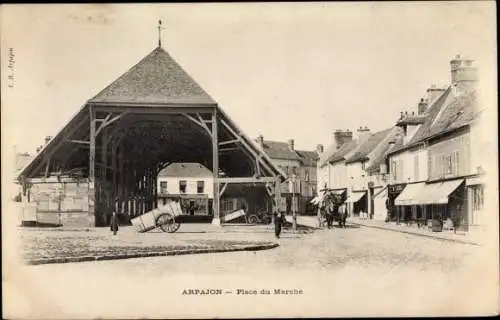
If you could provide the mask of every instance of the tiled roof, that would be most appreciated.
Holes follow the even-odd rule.
[[[317,152],[315,151],[308,151],[296,150],[296,154],[297,152],[301,158],[301,162],[306,166],[316,166],[318,159],[319,161],[319,156]]]
[[[411,140],[408,144],[409,145],[422,140],[431,134],[431,128],[432,124],[436,118],[439,114],[441,110],[452,98],[452,87],[450,86],[424,113],[427,117],[425,121],[417,131]]]
[[[360,161],[368,160],[368,156],[387,136],[391,132],[392,128],[386,129],[373,134],[363,143],[355,150],[352,156],[350,156],[346,159],[346,163],[352,163]]]
[[[435,121],[430,130],[430,135],[435,135],[443,131],[459,127],[472,122],[479,112],[476,107],[476,91],[472,91],[464,95],[457,97],[449,104],[442,111],[438,118]]]
[[[268,156],[272,159],[294,160],[301,161],[300,156],[296,152],[291,150],[287,142],[270,141],[266,140],[264,143],[264,150]]]
[[[337,162],[343,160],[346,155],[357,147],[357,140],[352,140],[344,144],[333,154],[329,157],[324,160],[327,162]]]
[[[395,133],[394,131],[394,137],[390,139],[395,142],[393,146],[392,147],[389,143],[383,144],[381,146],[380,152],[376,155],[375,155],[373,159],[370,159],[371,164],[366,168],[366,171],[371,173],[376,172],[380,170],[380,165],[385,163],[386,157],[390,151],[394,150],[401,147],[403,144],[403,139],[397,139],[396,136],[401,133],[400,131],[396,131]]]
[[[134,66],[104,89],[88,102],[100,103],[134,103],[167,104],[171,103],[176,104],[214,104],[216,103],[182,68],[167,52],[160,47],[158,47]]]
[[[406,144],[400,143],[391,150],[390,149],[390,153],[397,152],[403,150],[424,139],[431,134],[431,128],[432,124],[442,109],[449,101],[453,99],[452,94],[452,87],[450,86],[444,91],[442,95],[433,102],[426,110],[423,115],[426,117],[425,120],[419,127],[410,141]]]
[[[204,166],[198,163],[173,163],[160,171],[159,176],[164,177],[212,177],[213,175],[211,171]]]

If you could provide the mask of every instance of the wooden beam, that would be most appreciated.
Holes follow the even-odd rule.
[[[219,146],[221,146],[234,143],[240,142],[240,139],[233,139],[235,140],[231,140],[219,142]]]
[[[255,161],[261,161],[262,165],[272,174],[273,174],[273,170],[264,162],[263,162],[261,157],[257,154],[245,140],[237,133],[222,119],[220,119],[221,123],[230,131],[233,136],[237,137],[240,141],[253,156]]]
[[[96,196],[95,187],[95,166],[96,132],[96,124],[94,120],[94,110],[92,106],[89,106],[90,131],[90,139],[89,162],[89,211],[88,218],[90,227],[95,227],[95,194]]]
[[[217,110],[215,109],[212,115],[212,135],[211,133],[212,139],[212,161],[213,183],[214,196],[213,199],[213,216],[212,225],[220,225],[220,210],[219,195],[220,191],[219,186],[219,164],[218,143],[218,139],[217,116]]]
[[[48,177],[49,170],[50,166],[51,158],[49,157],[46,162],[45,174],[43,175],[46,177]]]
[[[201,123],[205,128],[206,130],[210,132],[210,130],[206,123],[209,122],[211,123],[213,121],[207,121],[203,119],[199,113],[195,114],[197,115],[197,117]]]
[[[224,178],[219,178],[219,182],[222,183],[269,183],[274,182],[278,179],[275,177],[259,177],[261,178],[253,177],[222,177]]]
[[[72,143],[83,144],[90,145],[90,141],[78,140],[67,140],[67,141]]]
[[[219,199],[221,198],[226,189],[228,185],[228,183],[227,183],[223,184],[223,185],[219,193]]]
[[[205,130],[209,135],[210,136],[212,136],[212,133],[206,124],[198,120],[192,116],[186,113],[182,113],[182,115],[196,124]]]

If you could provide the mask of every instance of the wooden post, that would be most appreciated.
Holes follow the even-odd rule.
[[[212,224],[217,226],[221,226],[220,215],[220,211],[219,192],[220,194],[219,185],[219,166],[218,159],[219,161],[218,152],[218,139],[217,116],[217,109],[214,109],[212,116],[212,128],[211,132],[212,138],[212,154],[213,186],[213,217]]]
[[[88,196],[89,202],[88,223],[90,227],[95,227],[95,165],[96,131],[96,126],[93,106],[89,106],[90,133],[89,166],[89,191]]]
[[[99,199],[100,203],[100,208],[99,217],[100,215],[99,224],[102,225],[106,225],[109,207],[110,196],[109,195],[110,191],[107,179],[107,152],[108,136],[105,128],[101,139],[101,166],[100,170],[101,174],[99,178],[100,182],[100,192],[101,198]]]

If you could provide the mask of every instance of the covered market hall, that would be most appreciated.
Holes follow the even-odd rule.
[[[45,210],[49,212],[73,211],[85,218],[80,220],[90,226],[102,226],[107,224],[114,209],[131,218],[158,207],[157,175],[160,171],[171,163],[186,162],[200,163],[213,172],[214,193],[212,202],[213,224],[220,224],[220,198],[229,185],[242,185],[265,189],[274,203],[280,203],[280,183],[287,177],[271,160],[228,116],[210,96],[205,92],[159,44],[152,52],[95,96],[87,101],[62,129],[52,138],[20,172],[18,179],[23,188],[23,202],[30,203],[40,212]],[[43,202],[55,196],[66,198],[55,208],[41,208]]]

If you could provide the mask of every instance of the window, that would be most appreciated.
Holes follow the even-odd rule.
[[[430,154],[427,159],[428,170],[427,175],[428,177],[432,177],[432,168],[433,170],[432,163],[432,157]]]
[[[444,157],[445,161],[445,169],[444,174],[447,175],[451,175],[453,172],[454,166],[452,158],[452,154],[450,154]]]
[[[418,181],[419,179],[419,155],[414,155],[414,163],[413,161],[414,167],[414,181]]]
[[[484,191],[482,186],[477,186],[472,188],[472,207],[473,211],[479,211],[483,209],[484,203]]]
[[[204,193],[204,181],[197,181],[197,193],[200,194]]]
[[[187,181],[185,180],[180,180],[179,183],[179,193],[184,194],[186,193]]]
[[[309,170],[305,169],[305,179],[303,180],[308,181],[309,181]]]
[[[453,154],[453,172],[455,175],[459,175],[460,173],[460,166],[459,151],[454,151]]]
[[[161,194],[165,194],[168,193],[167,190],[167,181],[161,181],[160,184],[160,192]]]
[[[233,199],[229,199],[225,198],[227,199],[222,199],[221,201],[220,208],[221,206],[221,211],[226,212],[230,212],[234,210],[234,203]]]

